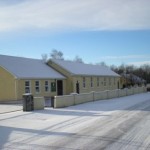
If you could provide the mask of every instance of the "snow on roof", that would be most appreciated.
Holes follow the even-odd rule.
[[[38,78],[42,79],[46,78],[58,79],[64,79],[65,77],[50,67],[41,60],[39,59],[35,59],[19,57],[9,56],[4,55],[0,55],[0,66],[7,70],[9,72],[16,77],[19,78],[23,79],[24,78]]]
[[[62,67],[64,69],[71,73],[71,74],[76,75],[85,75],[100,76],[113,76],[118,77],[121,75],[119,75],[107,67],[98,65],[94,65],[81,63],[72,61],[61,60],[57,59],[51,59],[51,61]]]

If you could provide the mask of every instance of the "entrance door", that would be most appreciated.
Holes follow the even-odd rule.
[[[63,95],[63,81],[61,80],[57,80],[57,95]]]
[[[76,87],[76,93],[80,94],[79,93],[80,89],[79,88],[79,82],[77,80]]]

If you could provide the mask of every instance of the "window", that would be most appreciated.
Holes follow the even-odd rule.
[[[51,92],[56,92],[56,82],[51,82]]]
[[[106,86],[106,77],[104,77],[104,86]]]
[[[47,81],[45,81],[45,92],[49,92],[49,82]]]
[[[98,76],[97,78],[97,87],[101,86],[100,85],[100,81]]]
[[[83,78],[83,88],[87,87],[86,86],[86,80],[84,76]]]
[[[116,85],[116,79],[114,77],[114,85]]]
[[[93,78],[91,76],[91,87],[93,87]]]
[[[40,92],[40,85],[39,81],[35,81],[35,92],[38,93]]]
[[[109,79],[109,84],[111,87],[111,76]]]
[[[30,93],[31,92],[30,89],[30,81],[25,81],[25,93]]]

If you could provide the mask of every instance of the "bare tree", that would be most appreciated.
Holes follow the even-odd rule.
[[[46,63],[48,59],[48,55],[46,54],[42,54],[41,57],[42,55],[42,59],[44,63]]]
[[[54,48],[50,54],[50,57],[54,59],[59,59],[64,60],[63,55],[63,53],[62,52],[55,49]]]
[[[118,67],[114,65],[111,65],[110,68],[112,70],[115,72],[118,72]]]
[[[98,65],[105,66],[106,67],[107,66],[105,62],[103,61],[95,64]]]
[[[81,58],[78,56],[77,55],[74,59],[74,61],[80,63],[84,63],[82,59],[83,58]]]

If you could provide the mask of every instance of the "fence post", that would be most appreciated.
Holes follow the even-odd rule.
[[[119,89],[116,89],[117,94],[116,95],[117,99],[119,96]]]
[[[126,96],[128,96],[127,92],[127,88],[125,88],[126,92]]]
[[[57,102],[56,97],[58,96],[54,96],[54,102],[53,100],[54,106],[54,108],[58,107],[56,105],[56,100]]]
[[[107,95],[107,99],[109,99],[109,90],[106,91]]]
[[[76,97],[77,93],[71,93],[72,96],[73,94],[74,101],[74,105],[76,105]]]
[[[95,101],[95,97],[94,94],[95,96],[95,91],[91,91],[92,97],[92,101]]]

